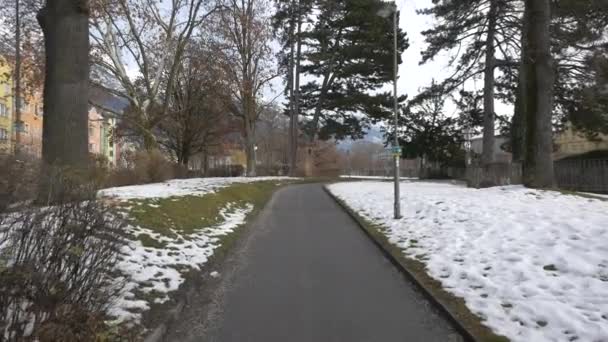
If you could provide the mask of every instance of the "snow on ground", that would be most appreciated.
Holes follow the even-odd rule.
[[[156,303],[163,303],[169,299],[168,293],[176,290],[185,280],[180,270],[189,269],[199,270],[220,245],[220,238],[231,233],[240,225],[244,223],[246,217],[253,209],[253,205],[250,204],[243,208],[236,208],[230,203],[219,213],[224,219],[223,223],[216,226],[204,228],[194,233],[185,236],[173,231],[176,236],[171,238],[154,232],[146,228],[129,226],[127,232],[136,237],[141,234],[146,234],[163,245],[162,248],[145,247],[139,239],[131,240],[122,250],[122,256],[117,268],[124,277],[117,279],[117,283],[125,281],[125,286],[120,297],[110,311],[111,315],[117,317],[117,321],[138,321],[141,317],[140,312],[149,309],[149,303],[137,296],[137,292],[154,295]]]
[[[109,188],[101,190],[98,195],[104,197],[112,197],[121,200],[156,198],[163,198],[192,195],[199,196],[214,192],[219,189],[237,183],[246,183],[262,181],[274,181],[293,180],[296,178],[284,177],[231,177],[227,178],[203,178],[181,179],[175,179],[160,183]]]
[[[366,176],[348,175],[341,175],[340,178],[365,179],[374,179],[389,180],[393,180],[395,176]],[[404,177],[400,177],[401,180],[414,180],[419,178]]]
[[[467,307],[485,320],[484,324],[513,341],[608,341],[608,201],[591,199],[549,191],[532,190],[517,186],[501,187],[477,190],[444,183],[410,182],[402,184],[402,220],[392,219],[393,198],[392,184],[383,182],[334,183],[329,187],[332,192],[365,217],[386,227],[385,233],[392,243],[404,249],[404,254],[425,262],[429,275],[440,281],[446,290],[465,299]]]

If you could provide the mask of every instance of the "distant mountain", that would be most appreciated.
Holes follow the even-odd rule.
[[[384,137],[380,126],[373,126],[365,132],[365,136],[362,140],[380,144],[384,144]],[[348,139],[338,143],[338,148],[344,150],[348,150],[354,142],[356,140]]]

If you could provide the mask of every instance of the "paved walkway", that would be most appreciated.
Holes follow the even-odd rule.
[[[193,328],[191,321],[185,320],[177,328],[180,341],[262,342],[395,341],[462,341],[460,337],[445,319],[439,316],[431,305],[398,271],[359,229],[351,218],[325,193],[320,185],[296,185],[280,190],[259,217],[245,243],[236,250],[232,270],[223,270],[221,284],[212,296],[211,303],[198,318],[204,329]]]

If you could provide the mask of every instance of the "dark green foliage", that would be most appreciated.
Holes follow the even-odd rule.
[[[606,88],[608,81],[608,41],[605,36],[608,26],[608,1],[604,0],[561,0],[553,3],[552,46],[552,53],[556,62],[555,104],[557,119],[555,123],[571,121],[576,128],[585,132],[590,136],[608,132],[608,92]]]
[[[587,63],[588,69],[588,76],[592,78],[591,83],[572,90],[572,101],[566,104],[566,108],[569,113],[569,119],[573,123],[574,127],[587,133],[590,138],[595,138],[599,133],[608,134],[608,58],[606,54],[598,54],[588,59]]]
[[[483,74],[485,67],[486,39],[488,31],[488,8],[491,2],[495,2],[497,7],[496,30],[495,46],[498,52],[495,67],[508,72],[517,66],[518,46],[517,38],[519,34],[520,23],[518,2],[510,0],[436,0],[431,8],[420,10],[418,14],[431,15],[436,18],[433,28],[422,32],[428,45],[427,49],[421,52],[421,65],[433,59],[442,51],[449,51],[456,48],[456,53],[452,55],[451,60],[453,71],[450,77],[443,81],[443,86],[446,92],[452,92],[468,80]],[[501,86],[500,82],[496,85]]]
[[[444,113],[444,108],[445,97],[442,93],[442,88],[436,85],[432,85],[409,102],[403,110],[403,114],[400,119],[400,125],[403,130],[400,134],[400,144],[403,148],[404,157],[409,158],[424,157],[426,160],[446,164],[451,163],[458,159],[462,159],[463,155],[461,146],[463,141],[460,129],[461,125],[459,118],[449,116]]]
[[[393,31],[392,18],[383,18],[375,14],[385,5],[380,0],[349,0],[343,1],[319,0],[314,3],[319,14],[309,31],[303,33],[304,50],[302,68],[302,73],[315,79],[302,86],[302,113],[308,120],[306,130],[310,137],[325,139],[332,137],[340,139],[346,137],[359,138],[363,137],[363,129],[372,121],[388,117],[393,100],[390,93],[377,93],[381,88],[393,80]],[[408,44],[404,33],[399,31],[398,48],[400,52],[407,48]]]
[[[459,97],[454,99],[460,115],[463,127],[479,127],[483,125],[483,93],[476,91],[469,91],[461,90],[459,93]]]

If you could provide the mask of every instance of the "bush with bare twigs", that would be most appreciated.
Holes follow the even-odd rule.
[[[121,284],[114,281],[114,268],[123,242],[121,233],[122,223],[112,215],[106,206],[95,199],[96,183],[89,179],[90,172],[70,172],[65,169],[45,167],[45,175],[40,177],[41,173],[31,173],[44,180],[39,183],[29,179],[31,166],[3,159],[0,189],[0,341],[36,340],[41,341],[94,341],[109,328],[105,325],[107,311],[121,288]],[[49,203],[37,205],[47,199]]]

